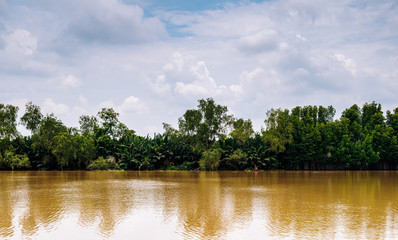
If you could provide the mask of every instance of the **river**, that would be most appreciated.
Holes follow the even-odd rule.
[[[337,171],[320,172],[311,171],[221,172],[137,171],[102,172],[74,171],[70,172],[30,172],[0,172],[0,239],[348,239],[398,239],[398,171]]]

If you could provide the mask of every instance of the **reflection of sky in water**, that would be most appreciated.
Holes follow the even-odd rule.
[[[328,172],[317,174],[282,172],[245,173],[151,172],[121,172],[117,173],[99,172],[66,172],[62,173],[0,172],[0,238],[21,239],[27,238],[36,239],[195,239],[293,239],[300,238],[311,239],[328,238],[398,238],[398,190],[396,183],[398,172],[375,172],[371,173],[349,172]]]

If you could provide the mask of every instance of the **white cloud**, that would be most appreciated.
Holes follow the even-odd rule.
[[[308,41],[307,40],[307,39],[299,34],[296,34],[296,38],[304,42]]]
[[[69,76],[63,76],[62,79],[62,85],[67,88],[76,88],[80,86],[81,86],[82,82],[79,79],[72,75],[67,75]]]
[[[34,55],[33,54],[37,48],[37,40],[36,38],[32,36],[30,32],[24,29],[16,29],[16,30],[9,34],[3,35],[3,39],[5,40],[6,48],[8,51],[21,53],[26,56]]]
[[[174,89],[176,93],[186,96],[193,97],[213,96],[218,94],[218,89],[217,85],[215,81],[210,75],[210,73],[206,65],[203,61],[199,61],[191,63],[187,67],[187,74],[193,81],[188,83],[182,82],[177,82]]]
[[[56,103],[50,98],[46,98],[43,103],[43,111],[48,114],[54,113],[56,116],[59,115],[64,115],[68,113],[69,113],[70,109],[67,105],[60,103]]]
[[[145,103],[143,103],[139,98],[132,96],[128,96],[130,97],[125,98],[121,105],[117,107],[116,111],[117,110],[122,114],[130,113],[132,112],[139,113],[143,113],[147,111],[147,107]]]
[[[7,100],[7,104],[12,104],[10,105],[17,106],[19,108],[18,113],[19,118],[22,117],[25,112],[25,104],[29,102],[26,98],[14,98],[12,99],[8,101]]]
[[[112,100],[107,100],[109,101],[104,101],[99,103],[97,107],[98,111],[99,111],[103,108],[115,108],[115,105]]]
[[[355,76],[357,71],[356,70],[356,62],[352,59],[347,57],[342,54],[336,54],[334,55],[334,59],[335,59],[343,65],[346,70],[350,72],[353,76]]]
[[[151,88],[155,93],[159,94],[170,93],[171,89],[170,85],[166,82],[166,76],[163,74],[157,77],[155,82],[154,83],[152,82],[150,83],[151,87]]]
[[[278,36],[276,31],[272,29],[265,29],[247,36],[241,37],[238,42],[238,48],[243,51],[245,52],[252,53],[258,53],[266,51],[272,51],[277,49],[279,44],[278,43]]]
[[[66,1],[58,2],[39,0],[34,4],[26,4],[23,8],[20,1],[8,1],[6,15],[0,15],[0,36],[5,41],[0,51],[0,99],[25,98],[34,102],[44,102],[43,96],[47,96],[46,105],[55,108],[61,102],[71,106],[82,106],[90,113],[97,112],[103,107],[112,107],[123,115],[126,124],[145,136],[150,129],[161,129],[161,122],[175,123],[185,110],[196,106],[198,98],[212,97],[219,103],[227,106],[238,116],[262,122],[269,107],[293,107],[298,105],[319,104],[335,106],[339,111],[354,103],[378,101],[389,106],[396,104],[398,47],[395,30],[398,26],[397,7],[394,1],[369,1],[359,4],[353,0],[319,2],[310,0],[296,1],[265,1],[258,3],[247,1],[226,5],[214,10],[176,12],[131,5],[126,1],[108,0]],[[66,117],[77,120],[78,116],[72,115],[82,111],[73,107]],[[79,88],[65,94],[65,89],[57,86],[61,83],[64,87]],[[60,78],[61,73],[66,73],[65,78]],[[47,79],[53,79],[50,85]],[[170,32],[170,39],[166,27]]]
[[[168,71],[173,71],[180,72],[183,70],[185,63],[184,64],[184,59],[181,53],[180,52],[176,52],[171,56],[171,60],[169,64],[164,65],[163,70],[167,72]]]
[[[195,36],[204,37],[211,39],[217,38],[218,39],[222,39],[237,38],[248,35],[268,27],[272,26],[272,22],[268,17],[264,9],[255,4],[245,5],[247,4],[235,5],[232,4],[221,9],[204,11],[205,12],[194,13],[190,12],[166,13],[161,14],[161,18],[174,24],[183,26],[180,31],[192,34]]]
[[[79,101],[80,103],[85,105],[86,104],[88,103],[87,97],[86,99],[83,95],[79,95]]]
[[[100,1],[88,1],[77,4],[79,8],[77,16],[68,24],[67,33],[80,40],[90,42],[97,42],[117,44],[126,44],[139,43],[157,40],[168,35],[162,22],[158,19],[154,17],[149,18],[144,16],[144,12],[141,7],[134,5],[129,5],[117,0],[102,0]]]

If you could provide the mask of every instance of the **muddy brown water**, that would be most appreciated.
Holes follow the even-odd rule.
[[[300,172],[280,171],[258,172],[167,172],[160,171],[138,172],[131,171],[117,172],[98,172],[75,171],[71,172],[0,172],[0,239],[398,239],[398,171],[376,171]]]

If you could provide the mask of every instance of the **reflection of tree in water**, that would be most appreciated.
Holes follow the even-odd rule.
[[[106,237],[110,235],[119,221],[125,217],[131,207],[130,201],[132,194],[127,186],[123,185],[123,181],[118,180],[123,178],[123,173],[95,172],[29,172],[24,187],[27,191],[26,206],[25,214],[21,222],[22,228],[22,233],[26,236],[33,236],[43,228],[49,231],[56,228],[57,224],[65,217],[65,213],[71,214],[79,210],[79,223],[83,226],[94,224],[98,221],[99,232]],[[11,213],[7,215],[11,217]]]
[[[270,193],[266,208],[269,212],[269,220],[267,224],[272,235],[284,237],[293,235],[315,238],[326,238],[331,239],[337,236],[356,236],[360,238],[381,239],[385,238],[385,230],[388,225],[388,215],[396,215],[398,197],[394,188],[392,178],[384,179],[382,172],[331,172],[327,173],[295,172],[281,172],[275,174],[273,184],[269,186],[280,190]],[[395,194],[384,199],[383,194]],[[393,223],[396,227],[398,223],[396,217]]]
[[[40,228],[44,228],[50,230],[54,228],[59,220],[62,219],[63,211],[65,206],[62,192],[62,188],[60,188],[62,172],[50,172],[46,173],[38,172],[29,172],[26,178],[26,182],[24,187],[27,191],[27,198],[25,199],[26,205],[26,211],[21,223],[22,225],[22,233],[26,236],[34,236]]]
[[[99,233],[105,237],[111,236],[117,224],[123,220],[130,212],[133,208],[134,204],[133,201],[135,194],[134,189],[130,184],[128,176],[129,172],[83,172],[80,174],[85,174],[81,178],[81,183],[78,189],[79,217],[79,224],[84,227],[98,223],[98,227]]]
[[[177,233],[183,238],[211,239],[224,238],[237,229],[248,229],[254,221],[265,221],[264,229],[259,231],[276,238],[290,237],[315,238],[332,238],[357,236],[361,238],[380,239],[398,235],[398,191],[397,172],[229,172],[16,172],[12,173],[2,172],[0,176],[1,185],[0,194],[0,239],[17,235],[16,226],[13,226],[13,219],[18,218],[24,237],[38,237],[42,230],[53,231],[69,216],[78,216],[80,226],[86,229],[91,226],[97,227],[99,234],[106,238],[113,236],[116,227],[128,217],[137,217],[148,209],[148,214],[154,214],[163,221],[163,226],[170,226],[170,221],[177,220]]]
[[[105,237],[110,237],[118,223],[123,220],[132,208],[133,207],[132,200],[134,196],[134,192],[126,180],[127,173],[121,172],[81,172],[82,176],[80,178],[81,180],[78,189],[78,201],[80,210],[79,213],[79,224],[84,227],[94,224],[99,221],[98,227],[99,233]]]
[[[1,185],[0,194],[0,237],[11,237],[14,233],[13,229],[12,220],[13,215],[12,212],[12,206],[14,202],[14,200],[11,195],[13,192],[15,188],[14,181],[9,181],[13,178],[13,173],[11,172],[2,172],[0,175],[0,187]]]
[[[225,236],[230,230],[238,226],[242,226],[250,221],[252,210],[252,196],[248,188],[249,178],[231,177],[223,177],[223,173],[215,172],[202,172],[198,173],[192,172],[187,173],[168,173],[173,175],[172,181],[177,183],[176,188],[170,188],[170,185],[165,185],[167,189],[163,190],[161,197],[163,204],[167,210],[163,210],[171,215],[177,213],[181,230],[178,230],[183,237],[202,239],[212,239]],[[234,175],[227,172],[228,176]]]

